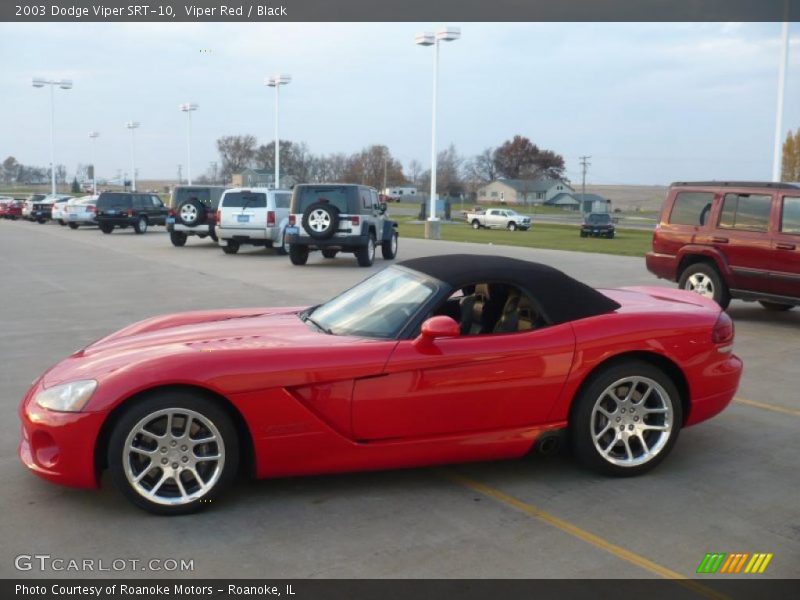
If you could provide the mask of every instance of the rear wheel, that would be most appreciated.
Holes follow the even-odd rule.
[[[327,259],[333,259],[337,256],[338,252],[338,250],[334,249],[322,249],[321,253],[322,253],[323,257]]]
[[[479,220],[478,219],[474,219],[471,224],[473,229],[475,229],[476,230],[481,228],[481,225]]]
[[[109,234],[113,232],[114,226],[110,224],[104,223],[100,223],[99,226],[100,230],[105,234]]]
[[[294,244],[289,245],[289,254],[292,265],[301,266],[306,264],[308,259],[309,251],[308,247],[300,245]]]
[[[173,246],[177,247],[181,247],[185,245],[188,237],[186,233],[177,231],[171,231],[170,234],[170,239]]]
[[[67,224],[63,219],[59,219],[58,222],[61,227],[66,226]]]
[[[393,231],[389,239],[383,241],[381,247],[383,259],[390,260],[395,258],[397,254],[399,239],[397,231]]]
[[[77,223],[69,223],[69,227],[74,230],[75,230],[79,228],[79,224]]]
[[[124,412],[112,431],[109,442],[108,461],[110,476],[115,486],[134,504],[152,513],[170,515],[191,513],[203,507],[233,482],[239,464],[239,442],[234,425],[225,410],[208,398],[189,391],[167,391],[154,394],[134,404]]]
[[[239,251],[240,245],[238,241],[232,240],[228,240],[226,245],[222,246],[222,249],[225,254],[235,254]]]
[[[355,250],[355,255],[359,266],[364,267],[369,267],[373,264],[375,255],[376,245],[375,235],[371,232],[369,235],[367,245],[360,247]]]
[[[688,291],[692,291],[702,296],[715,301],[721,308],[726,309],[731,300],[728,288],[715,267],[707,263],[695,263],[686,268],[680,276],[679,283],[680,288]]]
[[[140,216],[134,225],[134,230],[136,234],[146,234],[148,227],[148,222],[146,217]]]
[[[599,372],[590,379],[575,399],[570,418],[570,438],[576,457],[585,465],[604,474],[619,476],[631,476],[643,473],[653,468],[667,456],[677,439],[682,420],[682,406],[679,393],[674,383],[663,371],[648,363],[637,360],[627,360]]]
[[[791,310],[795,306],[791,304],[778,303],[769,301],[759,301],[763,308],[769,311],[776,312],[781,312]]]
[[[40,218],[36,221],[40,224],[44,224],[46,221],[46,219],[42,218]]]
[[[281,236],[280,245],[276,246],[276,253],[279,255],[284,256],[288,254],[288,251],[285,238],[285,231],[281,231]]]

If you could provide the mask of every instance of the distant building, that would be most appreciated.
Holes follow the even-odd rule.
[[[584,194],[578,193],[574,195],[575,199],[579,202],[582,212],[587,213],[612,213],[611,200],[597,194],[588,193]]]
[[[564,192],[558,194],[554,197],[544,203],[545,205],[558,207],[567,210],[580,210],[580,202],[570,193]]]
[[[574,191],[570,185],[561,180],[549,178],[541,178],[537,179],[498,179],[483,186],[477,190],[477,202],[482,203],[496,203],[536,205],[547,204],[558,196],[564,194],[571,195]]]
[[[231,178],[231,183],[232,187],[241,187],[245,188],[252,187],[272,187],[274,184],[274,170],[270,169],[262,169],[248,168],[239,173],[233,174]],[[281,188],[291,188],[297,183],[296,179],[292,175],[288,175],[281,174]]]

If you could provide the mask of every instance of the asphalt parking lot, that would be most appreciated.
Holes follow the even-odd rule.
[[[214,506],[199,515],[160,519],[134,508],[105,481],[101,491],[74,490],[51,485],[26,472],[15,455],[19,433],[16,405],[29,384],[39,373],[70,352],[133,321],[159,313],[218,307],[315,304],[386,265],[379,258],[371,269],[359,269],[348,255],[330,262],[315,253],[301,269],[269,250],[245,248],[236,256],[225,255],[214,243],[191,238],[185,248],[173,248],[162,227],[137,237],[129,229],[104,236],[94,228],[74,231],[51,224],[0,221],[0,400],[4,417],[0,422],[0,540],[0,577],[42,577],[41,571],[17,572],[13,557],[23,553],[68,558],[193,558],[193,577],[388,577],[607,578],[692,576],[706,552],[767,552],[775,555],[763,577],[800,578],[800,374],[800,309],[777,315],[735,300],[729,311],[737,326],[736,351],[746,364],[738,399],[719,417],[683,432],[671,456],[653,473],[634,479],[607,479],[581,469],[568,455],[443,468],[261,481],[241,481]],[[401,239],[399,259],[451,252],[491,252],[546,262],[595,286],[662,285],[644,269],[644,259],[505,247]],[[122,571],[120,577],[153,577],[153,573]],[[92,576],[88,573],[49,572],[51,576]]]

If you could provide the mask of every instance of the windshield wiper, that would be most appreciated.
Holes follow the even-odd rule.
[[[323,326],[309,316],[305,314],[304,322],[309,322],[319,330],[324,333],[329,335],[333,335],[332,330]]]

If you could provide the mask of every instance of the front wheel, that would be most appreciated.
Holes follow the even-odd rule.
[[[385,260],[390,260],[395,258],[397,254],[399,238],[398,233],[394,230],[389,240],[382,241],[382,255]]]
[[[681,275],[679,281],[679,287],[685,290],[694,292],[706,298],[714,300],[723,310],[727,308],[730,303],[731,297],[727,286],[716,269],[707,263],[695,263],[686,268]]]
[[[512,222],[510,222],[509,224],[508,222],[507,229],[510,231],[514,231],[518,228],[517,227],[516,223]]]
[[[370,232],[367,245],[360,247],[355,250],[355,254],[359,267],[368,267],[372,266],[375,256],[376,244],[375,235]]]
[[[759,301],[759,304],[765,309],[772,312],[781,312],[790,310],[794,308],[794,305],[790,304],[779,303],[767,301]]]
[[[178,231],[171,231],[170,234],[170,239],[172,244],[176,247],[181,247],[185,245],[188,237],[186,233]]]
[[[571,412],[569,429],[572,447],[578,460],[586,466],[605,474],[617,476],[635,476],[652,469],[665,458],[676,442],[682,421],[682,406],[679,393],[674,383],[663,371],[648,363],[636,360],[628,360],[601,371],[592,377],[575,398]]]
[[[225,410],[206,397],[189,391],[170,391],[157,393],[138,401],[125,411],[113,429],[109,440],[108,455],[109,472],[114,485],[135,505],[153,513],[165,515],[187,514],[202,508],[230,484],[235,477],[239,461],[239,443],[235,427]]]
[[[307,246],[305,246],[294,244],[290,244],[289,249],[290,260],[293,265],[300,266],[305,265],[307,262],[309,254],[309,250]]]

